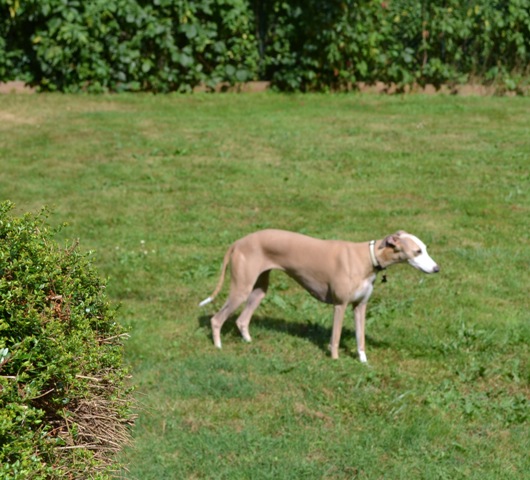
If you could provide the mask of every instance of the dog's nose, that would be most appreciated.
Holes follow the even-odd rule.
[[[433,273],[438,273],[440,270],[439,266],[437,265],[436,264],[433,268]]]

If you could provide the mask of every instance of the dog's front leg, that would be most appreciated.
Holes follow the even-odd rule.
[[[360,361],[363,363],[367,363],[367,359],[365,351],[365,318],[367,303],[361,303],[355,307],[354,311],[356,330],[357,347]]]
[[[343,320],[347,304],[342,305],[334,305],[334,314],[332,331],[331,344],[330,343],[331,357],[334,359],[338,359],[339,355],[338,352],[341,335]]]

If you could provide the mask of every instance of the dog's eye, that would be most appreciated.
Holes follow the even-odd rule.
[[[421,255],[422,254],[422,250],[421,249],[417,249],[419,250],[415,250],[417,251],[415,252],[417,255]]]

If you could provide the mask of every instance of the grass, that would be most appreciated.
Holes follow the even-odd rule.
[[[530,316],[529,312],[530,102],[525,98],[463,98],[444,96],[295,95],[255,94],[251,95],[137,96],[3,96],[0,112],[0,195],[15,202],[20,212],[52,206],[52,224],[70,223],[61,235],[66,238],[80,237],[83,248],[96,250],[99,270],[110,278],[109,293],[121,306],[121,321],[132,329],[126,352],[142,409],[134,432],[135,446],[123,453],[128,479],[320,479],[522,479],[530,470]],[[252,344],[242,343],[231,321],[223,328],[223,351],[216,351],[210,341],[209,318],[222,301],[226,289],[215,304],[199,310],[196,305],[214,289],[225,250],[232,241],[253,230],[268,227],[286,228],[320,237],[364,241],[404,229],[424,238],[443,272],[429,277],[403,265],[389,269],[387,285],[378,283],[368,308],[367,341],[368,367],[357,362],[352,319],[346,322],[338,361],[331,361],[327,352],[332,313],[279,273],[272,276],[271,289],[251,324]]]

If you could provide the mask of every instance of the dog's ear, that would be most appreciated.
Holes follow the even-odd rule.
[[[379,248],[380,249],[382,249],[386,247],[390,248],[397,249],[400,242],[399,235],[404,232],[400,231],[388,236],[384,239]]]

